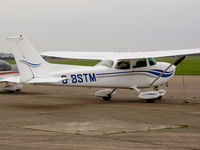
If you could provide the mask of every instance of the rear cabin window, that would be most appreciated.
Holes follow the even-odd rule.
[[[118,62],[115,68],[118,69],[130,69],[130,61],[122,61]]]
[[[147,65],[146,59],[139,59],[137,60],[132,60],[132,68],[135,68],[146,67]]]

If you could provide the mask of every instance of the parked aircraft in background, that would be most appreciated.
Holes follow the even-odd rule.
[[[8,40],[14,41],[17,47],[13,52],[20,74],[20,81],[24,83],[31,84],[38,84],[53,85],[68,86],[91,87],[97,87],[106,88],[106,89],[98,91],[94,94],[98,97],[100,97],[104,100],[111,100],[112,95],[116,90],[121,88],[126,89],[137,90],[139,98],[147,100],[147,102],[153,102],[158,99],[161,99],[166,93],[166,91],[160,88],[161,85],[166,84],[169,80],[175,73],[176,66],[184,60],[185,56],[197,54],[200,54],[200,49],[171,50],[163,51],[130,52],[58,52],[59,51],[51,52],[45,52],[41,55],[56,57],[75,59],[90,59],[101,60],[101,62],[94,66],[85,66],[67,65],[51,64],[45,61],[36,50],[28,41],[24,36],[21,35],[16,37],[9,37]],[[154,58],[159,57],[169,57],[171,56],[178,56],[178,58],[175,62],[171,64],[163,62],[156,62]],[[151,87],[153,88],[153,90],[144,92],[140,90]]]
[[[21,90],[22,86],[22,85],[18,84],[20,83],[20,79],[18,69],[16,65],[12,65],[3,60],[0,60],[0,83],[5,84],[1,86],[3,87],[1,88],[0,89],[1,91],[16,92]]]

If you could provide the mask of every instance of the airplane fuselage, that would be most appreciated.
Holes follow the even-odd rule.
[[[113,68],[109,68],[105,66],[84,67],[80,67],[80,69],[78,69],[71,71],[68,70],[65,72],[57,74],[56,76],[62,78],[60,79],[64,79],[59,82],[55,84],[58,85],[73,86],[88,87],[96,87],[117,88],[131,88],[135,86],[139,88],[143,88],[150,87],[150,85],[156,78],[162,74],[162,72],[171,64],[167,63],[157,62],[156,65],[143,67],[142,68],[138,68],[122,69],[124,70]],[[156,86],[164,84],[174,75],[175,71],[175,66],[172,67],[172,68],[162,75],[162,77],[157,80],[153,86]]]

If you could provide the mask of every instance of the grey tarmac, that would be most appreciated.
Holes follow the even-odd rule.
[[[98,90],[97,88],[59,87],[55,86],[42,86],[26,85],[21,93],[14,94],[10,94],[3,92],[0,93],[0,150],[42,150],[46,149],[53,150],[127,150],[154,150],[158,149],[171,150],[200,150],[200,76],[175,76],[169,83],[169,87],[163,86],[163,89],[167,89],[167,94],[162,100],[152,104],[145,103],[137,98],[135,91],[122,89],[117,91],[111,102],[106,102],[99,99],[94,96],[94,92]],[[185,98],[189,103],[184,103]],[[183,78],[185,82],[183,87]]]

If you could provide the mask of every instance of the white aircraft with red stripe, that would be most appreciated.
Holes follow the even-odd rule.
[[[20,91],[22,87],[22,85],[20,83],[20,79],[19,72],[16,65],[12,65],[3,60],[0,60],[0,83],[3,83],[2,88],[0,88],[1,91],[16,92]]]
[[[113,94],[116,90],[121,88],[126,89],[137,90],[139,98],[147,100],[147,102],[153,102],[158,99],[161,99],[167,92],[159,87],[164,84],[165,84],[172,78],[175,73],[176,66],[184,60],[187,56],[191,55],[200,54],[200,49],[190,49],[176,50],[156,51],[132,52],[86,52],[80,51],[76,52],[72,51],[68,52],[67,51],[61,52],[57,51],[51,52],[45,52],[41,55],[50,56],[64,58],[75,59],[79,59],[100,60],[100,63],[94,66],[63,65],[55,64],[51,64],[45,61],[36,50],[24,36],[21,35],[16,37],[9,37],[8,40],[15,41],[16,48],[13,52],[20,74],[20,81],[24,83],[31,84],[38,84],[66,86],[89,87],[97,87],[106,88],[106,89],[98,91],[94,94],[98,97],[100,97],[104,100],[110,100]],[[161,57],[170,57],[174,56],[178,57],[176,61],[171,64],[163,62],[156,62],[154,58]],[[154,89],[150,91],[142,91],[142,89],[151,87]]]

